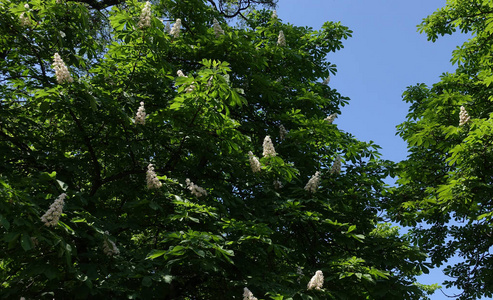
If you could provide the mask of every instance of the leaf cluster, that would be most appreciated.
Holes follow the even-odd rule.
[[[352,32],[340,23],[326,22],[320,30],[286,24],[266,10],[251,11],[243,28],[228,27],[220,11],[205,1],[164,1],[152,3],[150,26],[138,26],[145,4],[132,0],[117,3],[103,2],[105,10],[89,2],[53,1],[31,1],[28,8],[18,0],[1,5],[0,50],[4,58],[0,63],[0,158],[0,231],[2,235],[0,267],[3,298],[95,298],[102,297],[142,299],[227,299],[239,297],[245,285],[259,298],[284,299],[420,299],[431,289],[415,284],[415,276],[427,271],[424,254],[377,216],[387,189],[383,181],[393,168],[393,163],[379,159],[378,146],[358,140],[324,120],[350,100],[320,81],[336,73],[336,67],[325,58],[343,47],[342,43]],[[68,195],[57,226],[48,227],[39,219],[62,191]],[[268,135],[273,139],[277,155],[260,158],[261,172],[254,173],[249,166],[249,151],[260,157],[263,139]],[[59,83],[51,66],[54,53],[59,53],[75,81]],[[325,273],[324,290],[306,291],[307,282],[318,269]],[[322,176],[315,194],[303,188],[317,170]],[[148,165],[152,164],[161,188],[146,185]],[[180,35],[170,35],[165,24],[181,19]],[[345,165],[340,173],[330,171],[338,155]],[[142,101],[146,116],[144,124],[135,121]],[[212,19],[217,18],[225,34],[215,35]],[[286,46],[276,44],[281,29],[286,36]],[[20,22],[22,12],[30,18],[31,25]],[[208,193],[197,195],[197,186]],[[281,137],[280,124],[288,131]]]

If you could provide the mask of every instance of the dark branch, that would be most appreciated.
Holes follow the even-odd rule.
[[[74,2],[84,3],[88,4],[91,8],[98,10],[102,10],[107,8],[111,6],[117,5],[126,2],[123,0],[105,0],[101,1],[93,0],[77,0]]]
[[[255,5],[265,5],[274,7],[277,1],[275,0],[239,0],[235,1],[237,6],[236,10],[229,14],[226,11],[224,4],[227,3],[225,0],[219,0],[219,5],[213,0],[206,0],[221,14],[227,18],[233,18],[239,16],[245,19],[247,19],[240,13]]]
[[[86,133],[79,119],[75,116],[74,112],[69,108],[68,111],[78,128],[82,135],[85,144],[88,149],[91,159],[94,171],[93,176],[93,185],[90,194],[92,197],[102,184],[101,175],[101,168],[98,161],[94,148],[92,146],[90,139]]]

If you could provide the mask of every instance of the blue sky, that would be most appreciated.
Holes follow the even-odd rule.
[[[337,65],[338,73],[331,78],[330,86],[337,89],[341,94],[351,98],[350,104],[342,109],[342,113],[334,123],[341,129],[354,135],[360,140],[367,141],[372,140],[382,147],[381,151],[383,158],[398,161],[405,159],[407,155],[406,144],[397,136],[395,126],[403,122],[408,110],[408,105],[402,101],[402,94],[408,86],[420,83],[431,85],[439,80],[442,73],[455,71],[455,67],[450,62],[452,51],[466,40],[466,36],[457,33],[452,36],[444,36],[434,43],[427,41],[426,35],[418,33],[416,25],[425,17],[445,5],[446,0],[417,0],[409,1],[375,0],[279,0],[277,10],[278,15],[283,21],[300,26],[308,26],[318,30],[325,21],[339,21],[353,31],[353,37],[346,41],[344,49],[327,57],[328,61]],[[420,282],[425,284],[440,283],[447,279],[439,269],[435,269],[428,275],[420,277]],[[438,290],[430,299],[436,300],[450,299]],[[442,289],[446,294],[451,295],[459,293],[458,289]]]
[[[342,114],[336,121],[340,128],[355,135],[358,139],[367,141],[372,140],[383,147],[382,152],[385,158],[397,161],[406,158],[406,145],[400,138],[395,136],[395,126],[405,120],[408,107],[402,100],[401,96],[406,87],[418,83],[432,84],[439,81],[439,76],[444,72],[453,72],[455,68],[450,62],[451,52],[467,38],[461,35],[441,37],[436,43],[429,42],[424,34],[418,34],[416,26],[423,18],[445,5],[445,1],[430,0],[397,1],[385,0],[280,0],[277,9],[279,17],[284,21],[300,26],[308,26],[318,30],[325,21],[339,21],[353,31],[353,37],[344,42],[345,48],[338,52],[329,55],[327,59],[337,65],[338,73],[332,77],[330,85],[338,90],[343,95],[351,98],[350,104],[343,109]]]

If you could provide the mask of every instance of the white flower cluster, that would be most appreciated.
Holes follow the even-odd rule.
[[[330,115],[323,120],[327,121],[329,124],[333,124],[332,123],[335,119],[336,117],[337,119],[337,114],[335,113]]]
[[[299,265],[297,268],[297,272],[295,272],[299,275],[297,279],[298,283],[300,282],[304,274],[302,269]]]
[[[29,9],[30,9],[30,7],[28,3],[26,3],[25,5],[24,3],[24,8]]]
[[[225,80],[228,85],[230,84],[230,75],[229,74],[225,74],[221,76],[225,79]]]
[[[257,300],[256,296],[255,298],[252,292],[246,287],[245,286],[243,296],[243,300]]]
[[[277,19],[278,18],[277,11],[275,10],[273,10],[271,17],[273,19]]]
[[[174,38],[178,38],[180,35],[181,23],[181,19],[176,19],[176,20],[170,31],[170,36],[171,34]]]
[[[341,157],[338,155],[335,160],[331,168],[330,173],[333,174],[335,173],[338,174],[341,172]]]
[[[168,20],[165,24],[165,32],[170,33],[171,31],[171,26],[169,21]]]
[[[32,23],[31,19],[27,16],[25,12],[22,12],[19,16],[19,18],[21,26],[25,27],[29,27],[33,24]]]
[[[277,153],[276,152],[271,139],[270,136],[267,135],[264,139],[263,146],[263,157],[272,157],[276,156]]]
[[[153,164],[149,164],[148,167],[146,176],[147,184],[148,189],[157,189],[161,187],[162,185],[162,184],[157,177],[156,173],[155,173]]]
[[[112,241],[108,239],[105,239],[103,243],[103,251],[107,256],[111,256],[118,255],[120,252],[115,243]]]
[[[195,85],[192,84],[188,86],[185,90],[186,93],[190,93],[191,92],[195,89]]]
[[[304,188],[307,191],[312,192],[310,193],[315,193],[318,188],[319,183],[320,179],[320,173],[319,171],[315,171],[317,172],[310,178],[308,182]]]
[[[65,82],[73,82],[73,80],[65,64],[58,53],[54,53],[54,61],[52,66],[55,71],[56,76],[57,80],[58,83],[61,84]]]
[[[30,238],[32,243],[34,246],[35,247],[37,247],[39,243],[39,239],[38,241],[37,237],[32,237]]]
[[[137,112],[135,119],[135,124],[138,124],[145,125],[145,122],[146,114],[144,106],[144,102],[140,102],[140,105]]]
[[[280,139],[281,141],[284,140],[287,134],[287,131],[283,125],[280,125],[279,128]]]
[[[64,206],[64,198],[65,200],[67,194],[63,193],[58,196],[58,197],[51,205],[50,207],[41,218],[41,221],[47,226],[55,226],[57,225]]]
[[[138,27],[142,29],[143,28],[152,26],[151,25],[151,4],[148,0],[145,4],[143,9],[139,18]]]
[[[324,86],[325,85],[329,84],[331,78],[329,75],[323,82]]]
[[[211,87],[212,85],[212,84],[214,77],[215,76],[211,75],[208,80],[207,83],[207,87]]]
[[[274,189],[278,190],[283,188],[283,186],[281,182],[277,179],[273,181]]]
[[[249,154],[249,160],[251,168],[254,173],[262,171],[261,170],[261,163],[260,163],[258,158],[254,155],[252,151],[249,151],[248,156]]]
[[[459,118],[460,118],[459,122],[459,126],[463,126],[464,125],[470,120],[470,115],[469,117],[468,113],[464,107],[465,106],[461,106],[460,109]]]
[[[187,93],[191,92],[195,89],[195,85],[191,84],[185,89],[186,94]],[[177,74],[180,77],[184,77],[188,78],[188,76],[186,76],[180,69],[179,71],[178,69]]]
[[[224,31],[221,27],[219,23],[215,17],[213,21],[213,26],[216,38],[219,38],[219,36],[224,35]]]
[[[318,270],[308,283],[307,288],[308,290],[315,289],[319,290],[322,288],[324,280],[323,272],[319,270]]]
[[[286,46],[286,42],[284,34],[282,30],[279,32],[277,44],[278,45],[282,47]]]
[[[186,181],[187,186],[191,193],[198,198],[202,196],[207,196],[208,194],[206,190],[190,181],[191,180],[187,178]]]

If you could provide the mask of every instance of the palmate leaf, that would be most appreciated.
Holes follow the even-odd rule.
[[[399,126],[399,133],[408,143],[410,152],[408,160],[401,164],[407,168],[398,171],[400,177],[399,184],[392,196],[394,203],[401,203],[403,210],[390,207],[395,220],[417,222],[411,219],[418,215],[420,220],[429,224],[425,229],[414,231],[413,237],[423,242],[430,251],[431,260],[435,266],[439,266],[454,254],[466,259],[448,267],[446,273],[454,278],[446,284],[461,289],[460,299],[476,299],[493,293],[490,287],[478,288],[490,276],[481,272],[475,272],[479,266],[487,270],[491,267],[488,249],[493,243],[490,236],[482,230],[488,231],[491,207],[487,202],[492,173],[491,156],[491,113],[490,96],[486,93],[491,82],[492,67],[490,34],[492,22],[490,17],[491,3],[483,0],[474,5],[467,1],[448,1],[445,6],[423,20],[419,30],[427,35],[429,40],[435,41],[440,36],[458,31],[471,34],[470,39],[455,50],[451,62],[457,65],[457,70],[453,73],[444,74],[439,82],[429,89],[422,86],[410,87],[405,93],[405,101],[412,103],[407,121]],[[467,111],[470,118],[466,123],[459,124],[459,112],[464,109]],[[431,136],[436,140],[432,143],[426,143],[427,136]],[[444,247],[445,239],[450,239],[449,243]],[[438,127],[439,131],[430,130]],[[461,225],[455,226],[455,221]]]

